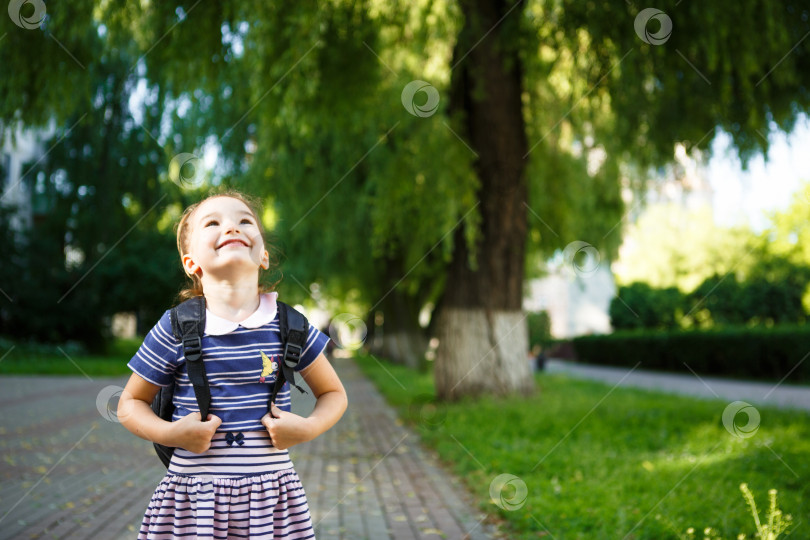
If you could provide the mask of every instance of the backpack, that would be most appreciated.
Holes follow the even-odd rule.
[[[188,373],[203,421],[208,417],[211,399],[210,389],[202,356],[201,340],[205,327],[205,299],[201,295],[185,301],[170,310],[170,319],[173,333],[182,345]],[[306,392],[295,383],[295,368],[299,362],[309,330],[309,323],[305,316],[290,306],[282,302],[277,302],[283,352],[276,379],[268,401],[268,409],[287,380],[302,393]],[[172,382],[168,386],[160,388],[151,405],[152,410],[163,420],[172,421],[174,411],[173,398],[176,384]],[[166,467],[168,467],[175,448],[153,443],[156,453]]]

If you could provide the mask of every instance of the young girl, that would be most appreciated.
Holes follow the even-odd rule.
[[[307,418],[291,413],[289,383],[279,392],[270,414],[266,407],[275,377],[266,377],[265,360],[282,355],[275,292],[264,292],[259,285],[259,271],[270,267],[257,206],[236,191],[211,196],[186,210],[177,226],[177,241],[183,267],[194,283],[180,297],[205,296],[206,322],[202,341],[203,359],[211,392],[211,414],[203,422],[186,369],[182,348],[173,335],[168,310],[149,333],[137,353],[128,364],[133,373],[119,401],[119,418],[124,426],[138,437],[176,448],[166,475],[158,486],[147,509],[138,538],[214,537],[315,538],[304,491],[286,449],[321,435],[338,421],[348,405],[345,390],[323,352],[329,338],[311,326],[297,369],[318,400],[313,411]],[[159,388],[176,381],[174,422],[163,421],[149,407]]]

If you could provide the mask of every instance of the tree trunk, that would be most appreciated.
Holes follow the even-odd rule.
[[[519,58],[517,32],[523,8],[502,0],[471,0],[460,2],[466,20],[454,50],[454,67],[451,80],[451,116],[462,120],[461,131],[478,156],[474,167],[480,182],[478,197],[482,224],[471,254],[461,226],[455,233],[454,251],[437,327],[439,342],[435,370],[437,393],[441,399],[454,400],[466,395],[528,393],[534,388],[528,360],[528,334],[522,303],[525,249],[527,233],[525,161],[527,150],[526,132],[522,109],[522,69]]]
[[[418,319],[421,306],[418,296],[411,295],[394,286],[387,294],[375,309],[374,319],[378,313],[382,315],[382,324],[374,327],[374,332],[372,352],[399,364],[405,365],[412,368],[420,368],[423,364],[428,342],[426,332],[420,327]],[[385,263],[387,284],[395,284],[401,279],[402,265],[400,261],[386,259]]]

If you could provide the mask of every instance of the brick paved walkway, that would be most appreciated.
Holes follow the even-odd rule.
[[[130,434],[106,411],[107,398],[95,399],[105,388],[113,406],[117,403],[113,393],[125,383],[126,378],[42,377],[2,377],[0,387],[0,539],[57,538],[95,538],[102,539],[133,538],[153,490],[165,471],[148,443]],[[417,435],[400,425],[394,413],[350,359],[340,359],[335,364],[349,394],[350,408],[337,426],[313,442],[293,448],[293,458],[308,495],[318,539],[409,539],[413,538],[484,539],[494,536],[482,512],[478,512],[457,479],[448,476],[420,446]],[[314,402],[311,398],[295,396],[297,413],[308,414]]]

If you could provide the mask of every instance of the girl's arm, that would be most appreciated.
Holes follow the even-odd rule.
[[[272,412],[278,418],[274,418],[268,413],[261,419],[267,429],[273,441],[275,447],[282,450],[297,444],[311,440],[330,429],[341,418],[347,407],[348,402],[345,390],[332,366],[324,354],[320,354],[311,365],[302,370],[301,374],[317,399],[314,409],[310,415],[306,418],[280,410],[273,404]]]
[[[192,413],[174,422],[164,421],[151,410],[151,404],[160,387],[149,382],[133,372],[119,400],[118,411],[118,419],[129,431],[141,438],[170,447],[180,447],[195,453],[201,453],[209,449],[212,437],[222,420],[209,413],[207,422],[200,422],[200,412]]]

